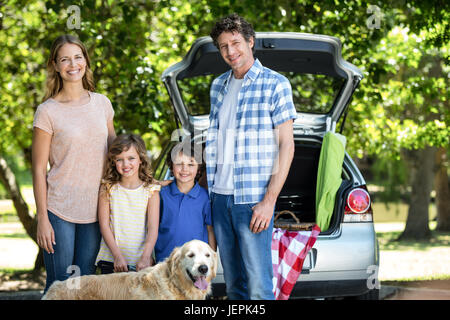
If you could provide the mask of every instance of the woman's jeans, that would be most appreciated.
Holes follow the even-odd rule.
[[[49,255],[44,249],[44,261],[47,273],[45,293],[54,281],[58,280],[62,281],[67,279],[71,276],[77,276],[95,274],[95,261],[99,250],[101,235],[98,222],[86,224],[80,224],[68,222],[60,218],[48,211],[48,216],[54,231],[56,245],[53,245],[54,253]]]
[[[271,257],[271,247],[273,224],[273,216],[268,229],[256,234],[252,233],[249,227],[253,212],[251,208],[256,204],[234,204],[234,199],[233,195],[224,195],[211,193],[213,227],[220,253],[220,257],[224,272],[227,293],[228,299],[245,299],[274,300],[272,276],[273,278],[273,269]]]

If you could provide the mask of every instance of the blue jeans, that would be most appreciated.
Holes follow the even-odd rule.
[[[268,229],[256,234],[252,233],[249,227],[253,212],[251,208],[254,204],[234,204],[234,199],[233,195],[224,195],[211,193],[213,227],[220,253],[220,257],[223,268],[227,294],[228,298],[233,300],[238,299],[245,299],[274,300],[272,277],[273,277],[273,269],[271,257],[271,247],[273,224],[273,216]]]
[[[60,218],[48,211],[48,217],[54,231],[56,245],[53,245],[54,253],[49,255],[44,249],[44,261],[47,273],[45,293],[54,281],[58,280],[62,281],[68,279],[74,273],[80,275],[85,275],[94,274],[96,268],[94,264],[99,250],[100,245],[101,235],[98,222],[86,224],[80,224],[68,222]]]

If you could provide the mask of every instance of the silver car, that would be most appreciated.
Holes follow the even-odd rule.
[[[335,37],[320,35],[282,32],[257,32],[255,43],[255,55],[263,65],[284,75],[290,80],[298,116],[294,124],[295,154],[286,182],[278,198],[275,211],[290,210],[303,222],[315,222],[316,216],[315,202],[318,166],[322,140],[326,131],[335,131],[337,126],[342,131],[351,98],[363,75],[360,70],[341,58],[341,41]],[[345,154],[342,171],[342,183],[336,195],[334,210],[328,230],[321,232],[314,246],[305,259],[302,271],[290,297],[311,298],[333,298],[350,297],[368,299],[379,299],[378,273],[379,259],[378,244],[374,228],[370,199],[363,176],[349,155]],[[172,137],[172,142],[164,149],[156,164],[155,177],[160,180],[169,179],[170,175],[165,162],[169,148],[182,135],[189,135],[200,144],[204,143],[209,123],[210,102],[208,97],[212,80],[229,69],[209,36],[197,39],[181,62],[174,64],[163,72],[162,79],[170,95],[179,132]],[[213,296],[225,296],[225,284],[221,264],[213,284]]]

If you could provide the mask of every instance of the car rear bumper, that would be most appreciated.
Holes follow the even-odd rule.
[[[365,278],[358,280],[343,280],[321,281],[302,281],[297,282],[291,293],[290,298],[299,298],[310,299],[337,297],[356,296],[364,295],[370,290],[368,282]],[[212,296],[217,297],[226,296],[226,288],[224,283],[212,283]]]
[[[357,296],[363,295],[369,291],[369,287],[366,279],[362,279],[358,280],[342,280],[320,281],[302,281],[297,282],[291,293],[291,298],[299,297],[304,298],[323,298],[334,297]]]
[[[303,298],[307,299],[336,297],[355,296],[360,296],[370,291],[366,278],[360,280],[343,280],[321,281],[307,281],[297,282],[291,293],[290,298]],[[212,295],[215,297],[226,296],[226,288],[224,283],[212,283]]]

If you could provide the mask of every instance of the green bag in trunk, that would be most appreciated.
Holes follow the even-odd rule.
[[[318,170],[316,192],[316,222],[322,232],[328,230],[334,208],[336,194],[342,182],[341,173],[342,175],[342,167],[345,151],[346,138],[342,135],[331,132],[327,132],[324,136],[321,149]]]

